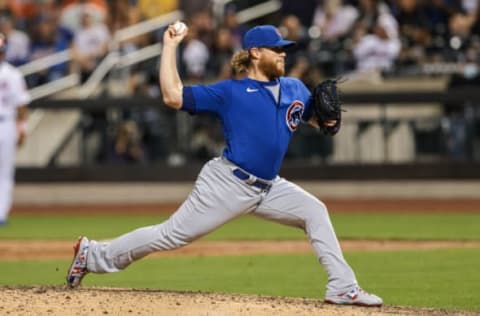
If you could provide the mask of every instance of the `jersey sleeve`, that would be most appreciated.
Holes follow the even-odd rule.
[[[305,109],[302,117],[302,121],[304,122],[308,122],[312,116],[311,97],[311,93],[310,91],[305,85],[302,81],[299,80],[297,81],[298,85],[298,89],[299,97],[305,105]]]
[[[226,81],[222,81],[214,84],[206,85],[195,85],[184,87],[182,94],[183,94],[183,103],[181,109],[192,114],[204,112],[218,113],[222,111],[228,103],[228,93],[230,85],[228,80]]]
[[[16,72],[13,80],[12,83],[14,87],[13,91],[15,91],[13,103],[15,107],[18,107],[27,105],[31,100],[31,98],[28,92],[27,87],[25,80],[23,76],[20,72]]]

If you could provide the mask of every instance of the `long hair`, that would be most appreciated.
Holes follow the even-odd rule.
[[[235,76],[240,75],[246,73],[248,68],[250,65],[250,55],[248,51],[244,50],[243,50],[236,53],[232,56],[231,62],[231,66],[233,71],[233,75]]]

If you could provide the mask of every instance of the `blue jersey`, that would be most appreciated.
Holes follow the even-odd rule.
[[[308,121],[311,115],[310,106],[310,92],[300,80],[287,77],[279,78],[280,87],[279,102],[277,103],[272,93],[266,86],[278,83],[278,81],[270,82],[262,82],[247,78],[240,80],[227,80],[209,85],[196,85],[185,87],[183,91],[183,101],[182,110],[192,113],[209,112],[217,115],[222,122],[226,146],[223,152],[223,156],[245,170],[260,178],[271,180],[278,174],[292,135],[302,121]]]

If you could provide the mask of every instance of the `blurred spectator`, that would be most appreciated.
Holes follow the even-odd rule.
[[[350,51],[351,51],[352,41],[350,35],[352,28],[359,14],[357,10],[352,6],[347,4],[342,5],[341,0],[332,0],[330,1],[319,1],[316,8],[311,31],[314,38],[311,46],[314,51],[316,56],[315,60],[325,73],[326,76],[332,77],[346,72],[354,68]]]
[[[425,47],[429,46],[431,42],[431,32],[429,28],[428,16],[427,16],[423,6],[419,0],[396,0],[394,10],[396,18],[400,26],[400,37],[402,45],[402,48],[398,63],[399,65],[403,66],[416,65],[426,60],[426,55]]]
[[[169,13],[177,9],[178,5],[177,0],[164,0],[160,1],[156,0],[138,0],[138,7],[142,15],[149,19]]]
[[[13,15],[8,2],[6,1],[0,1],[0,15],[6,14],[11,15]]]
[[[325,76],[324,72],[323,74],[320,68],[316,67],[309,67],[303,72],[304,73],[297,78],[299,78],[304,82],[307,87],[311,90],[326,77]],[[303,63],[307,65],[307,60]],[[300,61],[297,65],[301,64],[301,62]]]
[[[445,104],[445,116],[442,120],[442,126],[445,137],[446,152],[449,158],[455,160],[465,160],[473,157],[473,141],[475,118],[473,106],[470,102],[463,104],[455,104],[449,103]],[[460,87],[466,87],[477,88],[480,84],[480,76],[478,69],[473,73],[466,72],[463,74],[455,74],[451,76],[448,85],[448,90],[454,89]]]
[[[0,33],[2,33],[6,36],[8,44],[5,57],[6,61],[15,66],[19,66],[27,62],[30,52],[30,39],[27,33],[14,28],[13,20],[10,12],[6,11],[0,15]]]
[[[39,12],[39,6],[43,4],[44,1],[28,0],[9,0],[8,3],[8,7],[11,11],[15,20],[15,26],[25,30],[29,27],[28,22],[32,20]],[[49,3],[53,2],[53,0],[47,0],[44,2]]]
[[[192,14],[189,19],[189,26],[194,28],[196,32],[196,37],[208,46],[211,47],[213,44],[213,40],[214,36],[213,35],[215,27],[214,19],[213,17],[213,13],[211,9],[205,9],[196,12]]]
[[[478,0],[462,0],[462,7],[464,11],[468,14],[475,14],[475,13],[479,7],[479,5]]]
[[[141,163],[145,161],[144,149],[141,140],[141,135],[137,123],[131,120],[120,122],[113,143],[108,146],[107,162],[112,163]]]
[[[191,3],[192,7],[188,7],[190,11],[194,7],[200,9],[190,12],[186,21],[188,25],[189,29],[187,36],[180,46],[178,53],[180,54],[179,63],[180,61],[179,70],[185,80],[195,82],[205,78],[209,73],[207,69],[207,65],[211,57],[210,51],[214,45],[213,41],[215,40],[213,14],[208,1],[199,1],[198,3],[194,2]],[[182,4],[187,6],[187,3]]]
[[[58,26],[55,16],[47,13],[44,13],[39,15],[36,19],[33,30],[29,59],[33,61],[40,58],[68,49],[70,45],[72,35],[67,31]],[[28,77],[28,82],[30,86],[36,86],[62,77],[68,73],[68,66],[65,62],[51,67],[36,73]]]
[[[467,15],[463,13],[458,12],[451,15],[449,21],[449,34],[448,49],[444,57],[450,61],[460,62],[464,62],[466,57],[465,54],[467,50],[470,45],[472,40],[471,35],[472,26],[475,21],[475,15]]]
[[[198,30],[194,24],[189,27],[189,31],[184,41],[185,45],[182,47],[181,54],[181,61],[184,66],[185,78],[186,82],[193,81],[197,81],[201,79],[206,75],[207,71],[207,64],[210,57],[209,48],[203,41],[198,38]]]
[[[129,0],[118,0],[109,2],[109,13],[108,22],[109,28],[112,34],[118,31],[141,22],[143,18],[142,14],[136,4]],[[145,80],[146,70],[141,68],[139,64],[138,64],[127,67],[123,67],[121,70],[117,71],[124,80],[128,82],[128,89],[123,88],[128,95],[131,95],[138,92]],[[119,53],[123,56],[136,51],[149,43],[149,34],[144,34],[135,37],[129,38],[118,43]]]
[[[158,108],[153,108],[142,111],[140,117],[136,120],[142,127],[142,143],[144,144],[145,154],[149,161],[158,161],[166,159],[169,151],[170,140],[174,138],[175,136],[173,132],[176,128],[175,124],[176,120],[175,113],[172,111],[159,110]]]
[[[241,50],[242,46],[242,40],[243,36],[247,29],[246,25],[238,23],[236,8],[234,5],[228,5],[225,9],[222,25],[229,30],[231,34],[233,51]]]
[[[315,14],[313,20],[313,25],[319,29],[320,35],[323,41],[335,41],[349,33],[354,23],[358,16],[358,12],[352,5],[342,5],[342,0],[331,0],[329,1],[320,1],[315,10]]]
[[[233,48],[233,41],[231,33],[229,29],[224,27],[220,27],[222,28],[217,29],[215,35],[215,40],[211,52],[212,58],[210,58],[208,62],[207,67],[211,75],[210,77],[220,80],[227,79],[232,76],[232,70],[230,64],[231,57],[234,51]]]
[[[293,15],[297,17],[305,27],[309,28],[312,24],[313,18],[317,5],[321,5],[322,3],[332,1],[330,0],[304,0],[298,1],[286,0],[282,0],[282,4],[280,12],[281,16]]]
[[[109,7],[108,23],[109,27],[112,34],[119,30],[138,23],[143,20],[142,13],[137,5],[133,3],[129,0],[118,0],[109,2]]]
[[[480,33],[474,29],[478,27],[478,14],[480,14],[480,9],[477,8],[477,13],[466,14],[458,12],[451,15],[449,26],[451,56],[455,56],[453,60],[460,65],[462,71],[456,74],[452,74],[449,79],[448,90],[460,87],[470,87],[474,89],[480,85],[480,71],[479,67],[480,55]],[[445,137],[446,150],[449,158],[456,160],[465,160],[473,157],[473,143],[475,119],[476,119],[474,107],[479,105],[468,102],[464,104],[453,104],[449,103],[445,104],[445,116],[442,121],[442,125]]]
[[[308,45],[309,39],[306,28],[302,23],[298,17],[294,15],[286,15],[282,20],[278,28],[283,35],[290,40],[297,42],[296,47],[300,46],[302,48],[306,48]]]
[[[476,11],[474,14],[473,22],[472,23],[470,32],[473,36],[475,41],[479,41],[478,40],[480,37],[480,6],[478,6]],[[480,51],[479,47],[477,47],[477,51]]]
[[[449,29],[448,25],[450,16],[455,13],[461,11],[459,1],[435,0],[423,5],[423,9],[427,17],[426,21],[428,24],[428,29],[430,33],[431,41],[430,45],[426,47],[427,58],[432,61],[444,59],[445,48],[448,47],[449,38]]]
[[[179,9],[183,11],[187,19],[191,19],[189,18],[199,12],[207,10],[207,11],[211,11],[212,9],[212,1],[210,0],[197,0],[193,1],[189,0],[178,0],[178,3]]]
[[[308,56],[308,46],[310,39],[306,29],[297,16],[293,15],[286,15],[282,20],[278,28],[282,34],[284,38],[288,40],[295,41],[296,45],[288,49],[287,54],[285,61],[285,69],[287,73],[295,66],[299,58]]]
[[[201,161],[205,161],[210,159],[221,154],[222,150],[225,145],[222,135],[220,126],[217,121],[213,120],[212,118],[203,116],[200,120],[196,120],[194,129],[195,131],[190,144],[190,148],[194,159]]]
[[[401,46],[398,33],[398,24],[394,17],[389,12],[387,7],[374,0],[361,0],[360,13],[360,17],[356,24],[355,33],[355,42],[353,50],[357,66],[357,70],[362,72],[369,71],[379,71],[386,72],[391,71],[395,61],[400,52]]]
[[[310,69],[310,65],[309,60],[305,57],[299,57],[293,66],[287,74],[289,74],[287,76],[295,77],[300,79],[304,77],[309,70]]]
[[[85,14],[88,14],[95,23],[106,23],[107,11],[107,3],[103,0],[66,0],[63,2],[64,6],[61,13],[60,20],[60,24],[73,32],[75,32],[82,28],[83,20]]]
[[[92,72],[101,59],[106,54],[110,40],[110,34],[105,24],[100,22],[95,23],[89,12],[85,12],[82,16],[82,27],[75,33],[73,41],[72,50],[73,57],[72,66],[72,70],[75,72],[80,72],[82,77],[82,81],[85,81]]]

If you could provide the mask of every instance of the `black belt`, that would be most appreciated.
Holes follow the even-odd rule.
[[[238,178],[244,181],[248,184],[256,187],[266,191],[270,190],[272,184],[270,183],[256,178],[244,171],[238,168],[237,168],[233,170],[233,174]]]

